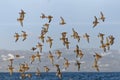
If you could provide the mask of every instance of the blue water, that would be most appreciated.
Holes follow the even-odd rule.
[[[62,75],[62,79],[61,80],[115,80],[120,80],[120,72],[63,72]],[[41,76],[36,76],[35,73],[31,73],[32,75],[32,77],[30,78],[26,78],[23,80],[60,80],[59,78],[57,76],[56,78],[56,73],[52,72],[48,73],[43,73],[45,72],[41,73]],[[12,77],[11,75],[10,77],[9,73],[0,73],[0,80],[21,80],[20,77],[20,73],[13,73]]]

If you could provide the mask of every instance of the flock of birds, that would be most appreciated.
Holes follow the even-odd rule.
[[[47,36],[47,40],[46,41],[45,39],[46,35],[49,30],[49,25],[51,22],[53,18],[54,17],[50,15],[46,16],[46,15],[42,13],[40,17],[42,19],[48,19],[48,22],[43,25],[40,36],[39,37],[40,42],[38,42],[36,46],[31,48],[31,49],[33,52],[36,51],[36,54],[31,55],[30,58],[30,62],[31,66],[36,60],[40,60],[38,61],[41,62],[41,56],[43,56],[39,53],[42,53],[43,48],[45,41],[47,42],[46,43],[50,46],[48,47],[52,48],[53,40],[54,40],[51,36]],[[61,79],[62,79],[62,74],[61,69],[59,63],[55,63],[55,58],[56,56],[59,60],[63,53],[61,52],[63,51],[57,50],[56,50],[55,55],[56,55],[55,57],[51,51],[49,51],[49,53],[46,59],[50,59],[49,60],[53,66],[54,67],[56,67],[56,76]],[[101,33],[99,33],[98,36],[99,39],[100,37],[100,48],[102,48],[105,53],[108,50],[110,50],[110,45],[111,47],[114,43],[114,39],[115,39],[113,35],[111,35],[107,37],[106,36],[106,41],[104,38],[105,34]],[[29,63],[24,62],[21,64],[19,64],[19,70],[18,70],[21,74],[20,78],[21,77],[23,79],[27,77],[30,78],[32,77],[32,74],[26,73],[26,72],[31,69],[30,68]],[[77,58],[80,58],[80,60],[83,58],[84,54],[80,48],[79,49],[79,45],[76,45],[76,49],[75,47],[74,52],[76,55],[76,60],[75,65],[78,69],[78,71],[80,71],[80,67],[81,63]],[[66,49],[69,49],[70,43],[70,42],[67,36],[67,32],[62,32],[61,35],[60,40],[63,44],[63,47],[64,45]],[[99,53],[95,52],[94,56],[93,54],[94,60],[92,67],[94,69],[99,72],[100,71],[99,68],[98,62],[102,57]],[[21,41],[25,41],[27,39],[28,35],[25,31],[21,31],[22,33],[23,34],[16,33],[14,34],[15,42],[18,42],[19,38],[21,38],[22,36],[23,40]],[[105,21],[105,17],[102,12],[99,13],[101,14],[100,18],[98,18],[95,16],[94,15],[95,20],[93,22],[93,28],[94,28],[100,23],[99,20]],[[82,36],[79,35],[77,31],[76,32],[74,28],[72,28],[73,35],[72,33],[71,37],[78,41],[78,43],[79,43],[82,37]],[[25,14],[24,10],[21,10],[21,12],[19,12],[20,17],[16,20],[19,21],[21,26],[23,27],[23,23],[25,16],[26,12]],[[8,70],[10,73],[11,76],[14,71],[13,63],[14,59],[9,59],[10,63],[8,66]],[[66,56],[64,59],[63,67],[64,65],[65,70],[69,69],[70,63]],[[83,36],[83,38],[87,40],[88,44],[90,41],[90,35],[86,33]],[[66,23],[64,19],[62,18],[64,17],[60,17],[60,23],[58,24],[63,25],[67,24]],[[44,65],[44,70],[45,72],[49,72],[50,70],[49,66]],[[40,76],[41,72],[40,74],[40,70],[37,66],[36,71],[36,75]],[[19,54],[15,56],[15,57],[19,58],[20,56]]]

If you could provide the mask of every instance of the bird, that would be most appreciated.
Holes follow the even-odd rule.
[[[22,32],[21,37],[23,37],[23,40],[22,41],[26,40],[28,35],[25,31],[20,31]]]
[[[47,17],[49,21],[48,20],[49,24],[52,20],[53,16],[49,15]]]
[[[95,55],[92,55],[95,57],[96,61],[97,61],[103,57],[99,54],[95,52]]]
[[[30,68],[28,64],[29,63],[25,63],[24,61],[24,65],[23,69],[26,71],[28,71]]]
[[[36,56],[34,55],[33,55],[30,57],[31,61],[31,65],[35,60]]]
[[[49,26],[51,24],[46,23],[43,25],[45,28],[47,32],[49,28]]]
[[[104,43],[100,45],[100,49],[101,47],[105,53],[106,51],[106,45]]]
[[[101,16],[102,17],[98,18],[104,22],[105,21],[105,17],[102,12],[100,12]]]
[[[79,50],[79,54],[78,55],[80,58],[81,60],[83,56],[84,55],[82,51],[83,50]]]
[[[37,68],[35,74],[35,75],[40,76],[41,73],[40,72],[39,68]]]
[[[61,34],[63,35],[61,36],[65,38],[67,34],[67,32],[62,32]]]
[[[16,21],[19,21],[21,26],[23,27],[23,20],[25,20],[21,17],[16,19],[18,20]]]
[[[38,37],[42,42],[43,44],[44,42],[44,38],[46,37],[42,34]]]
[[[19,39],[19,37],[22,37],[17,33],[15,33],[14,38],[15,36],[15,41],[16,43]]]
[[[76,54],[76,59],[79,55],[79,50],[80,52],[79,47],[80,46],[76,45],[76,49],[74,51]]]
[[[24,80],[26,76],[25,77],[25,73],[21,73],[20,75],[20,79]]]
[[[15,60],[11,58],[10,60],[9,58],[10,64],[11,66],[13,64],[13,60]]]
[[[62,78],[62,74],[59,67],[59,64],[55,64],[55,66],[57,69],[56,75],[60,80]]]
[[[38,48],[42,54],[42,48],[43,46],[39,41],[37,45],[36,44],[36,48]]]
[[[66,48],[69,49],[69,47],[70,41],[69,43],[68,38],[66,38],[64,43],[65,43]]]
[[[80,66],[81,64],[77,59],[75,64],[78,68],[78,71],[80,71]]]
[[[53,65],[54,65],[54,57],[51,52],[50,50],[48,56],[48,57]]]
[[[35,47],[32,47],[31,50],[34,51],[38,48]]]
[[[109,35],[111,36],[108,36],[110,41],[109,41],[112,46],[114,43],[115,37],[113,35]]]
[[[69,67],[70,63],[69,63],[68,59],[64,58],[65,62],[64,63],[65,70]]]
[[[15,55],[16,58],[20,58],[20,55],[18,54]]]
[[[90,37],[86,32],[83,36],[83,38],[87,39],[88,44],[89,42],[89,37]]]
[[[12,75],[14,67],[11,66],[13,65],[8,65],[8,70],[10,74],[11,75]]]
[[[48,17],[44,15],[46,14],[42,13],[41,14],[40,18],[45,19],[43,18],[47,18]]]
[[[40,62],[41,62],[41,54],[40,56],[39,51],[37,51],[35,57],[36,55],[36,59],[37,57]]]
[[[19,11],[20,17],[24,19],[25,14],[26,14],[24,10],[22,8],[20,13]]]
[[[25,77],[31,78],[32,76],[32,74],[31,73],[27,73],[26,72]]]
[[[96,69],[99,73],[99,68],[98,63],[95,57],[93,65],[92,64],[92,68]]]
[[[63,18],[64,17],[60,17],[61,20],[60,25],[62,25],[66,24],[66,23]]]
[[[52,38],[48,36],[47,38],[49,38],[45,41],[50,44],[50,49],[52,47],[53,39]]]
[[[44,68],[45,72],[49,72],[51,70],[46,66],[44,66]]]
[[[55,54],[57,55],[57,59],[59,59],[61,56],[62,52],[60,50],[56,50]]]
[[[100,39],[101,44],[103,44],[104,36],[106,34],[100,33],[99,32],[98,36]]]
[[[105,45],[108,50],[110,50],[110,41],[108,37],[106,37],[106,41]]]
[[[65,37],[61,37],[60,40],[62,41],[64,46],[65,46],[65,45],[66,38]]]
[[[95,20],[93,22],[93,28],[97,26],[98,22],[99,23],[97,18],[95,17],[97,16],[94,16]]]

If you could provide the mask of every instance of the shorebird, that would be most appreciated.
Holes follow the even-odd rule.
[[[100,49],[101,47],[104,51],[105,53],[106,51],[106,46],[103,42],[103,44],[101,44]]]
[[[97,26],[98,22],[99,23],[97,18],[95,17],[97,16],[94,16],[95,20],[93,22],[93,28]]]
[[[35,47],[32,47],[31,50],[34,51],[38,48]]]
[[[42,34],[38,37],[42,42],[43,44],[44,42],[44,38],[46,37]]]
[[[61,34],[63,35],[61,36],[65,38],[67,34],[67,32],[62,32]]]
[[[48,28],[46,27],[42,27],[41,34],[45,35],[48,31]]]
[[[17,42],[20,36],[18,33],[15,33],[14,38],[15,36],[15,42]]]
[[[64,47],[65,45],[66,38],[65,37],[61,37],[60,40],[62,40]]]
[[[89,37],[90,37],[86,32],[83,36],[83,38],[87,39],[88,44],[89,42]]]
[[[20,78],[20,79],[24,80],[25,78],[25,73],[21,73]]]
[[[50,44],[50,49],[52,47],[53,39],[52,38],[48,36],[47,38],[49,38],[45,41]]]
[[[55,64],[55,66],[57,69],[56,75],[60,80],[62,77],[62,73],[61,72],[58,64]]]
[[[24,65],[23,69],[26,71],[28,71],[30,68],[28,64],[29,63],[25,63],[24,61]]]
[[[40,56],[39,51],[38,50],[35,56],[37,57],[35,58],[39,58],[38,59],[41,63],[41,54]]]
[[[13,64],[13,60],[15,59],[9,59],[10,63],[11,66]]]
[[[21,37],[23,37],[23,40],[22,41],[26,40],[28,35],[25,31],[21,31],[22,33]]]
[[[69,47],[70,41],[69,43],[68,38],[66,38],[64,43],[65,43],[66,48],[69,49]]]
[[[27,74],[26,72],[25,77],[31,78],[32,76],[32,74],[28,73]]]
[[[16,19],[18,20],[16,21],[19,21],[22,27],[23,27],[23,20],[25,20],[21,17]]]
[[[76,57],[78,57],[79,53],[79,47],[80,46],[76,45],[76,49],[73,51],[76,53]]]
[[[106,41],[105,46],[106,46],[109,51],[110,49],[110,41],[108,37],[106,37]]]
[[[40,72],[39,68],[37,68],[36,71],[35,75],[40,76],[41,73]]]
[[[45,23],[43,26],[47,28],[47,31],[49,29],[49,25],[51,24]]]
[[[24,17],[26,13],[25,14],[24,9],[23,11],[22,8],[20,13],[19,11],[20,17],[24,19]]]
[[[96,59],[97,58],[95,58],[92,68],[95,68],[99,73],[99,67],[97,63],[98,63]]]
[[[100,12],[101,16],[102,17],[98,18],[104,22],[105,20],[105,18],[102,12]]]
[[[78,71],[80,71],[80,64],[81,64],[77,59],[75,64],[78,68]]]
[[[100,33],[99,32],[98,36],[100,39],[101,44],[103,44],[104,36],[106,34]]]
[[[66,23],[62,17],[60,17],[61,20],[60,25],[62,25],[66,24]]]
[[[25,71],[24,69],[25,65],[26,64],[19,64],[19,71],[17,72],[24,73]]]
[[[49,15],[47,17],[49,21],[48,20],[49,24],[52,20],[53,16]]]
[[[48,56],[48,57],[53,65],[54,65],[54,57],[51,52],[50,50]]]
[[[44,66],[44,68],[45,72],[49,72],[50,69],[46,66]]]
[[[81,60],[83,56],[84,55],[82,51],[83,50],[79,50],[79,54],[78,55],[80,58]]]
[[[46,18],[48,18],[44,15],[46,14],[40,13],[43,14],[39,17],[43,19]]]
[[[62,52],[60,50],[56,50],[55,54],[57,55],[57,59],[59,59],[61,56]]]
[[[18,54],[15,55],[16,58],[20,58],[20,55]]]
[[[92,55],[95,57],[96,61],[97,61],[103,57],[99,54],[95,52],[95,55]]]
[[[14,67],[11,66],[13,65],[8,65],[8,70],[10,74],[11,75],[12,75]]]
[[[43,46],[39,41],[37,45],[36,44],[36,48],[38,48],[42,54],[42,48]]]
[[[31,61],[31,65],[35,60],[36,56],[34,55],[33,55],[30,57]]]
[[[75,40],[77,35],[78,37],[78,33],[73,29],[75,28],[72,28],[73,34],[70,36],[73,37]]]
[[[109,36],[110,44],[113,45],[114,43],[114,39],[116,38],[112,35]]]
[[[70,63],[69,63],[68,59],[64,58],[65,62],[64,63],[65,70],[69,67]]]

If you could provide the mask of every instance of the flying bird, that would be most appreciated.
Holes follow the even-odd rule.
[[[17,42],[19,38],[20,37],[22,36],[17,33],[16,32],[14,36],[15,38],[15,42]]]
[[[47,38],[49,38],[45,41],[50,44],[50,48],[51,48],[53,43],[53,39],[52,38],[48,36]]]
[[[22,33],[21,37],[23,37],[23,40],[22,41],[26,40],[28,35],[25,31],[21,31]]]
[[[47,15],[46,17],[44,13],[40,13],[43,14],[39,17],[43,19],[46,18],[47,18]]]
[[[60,25],[62,25],[66,24],[66,23],[63,18],[64,17],[60,17],[61,20]]]
[[[83,38],[87,39],[88,44],[89,42],[89,37],[90,37],[86,32],[83,36]]]
[[[18,20],[16,21],[19,21],[21,26],[23,27],[23,20],[25,20],[21,17],[16,19]]]
[[[93,22],[93,28],[97,26],[98,22],[99,23],[97,18],[95,17],[97,16],[94,16],[95,20]]]
[[[92,68],[96,69],[99,73],[99,68],[98,63],[96,59],[97,58],[95,58]]]
[[[102,17],[98,18],[104,22],[105,21],[105,17],[102,12],[100,12],[101,16]]]

